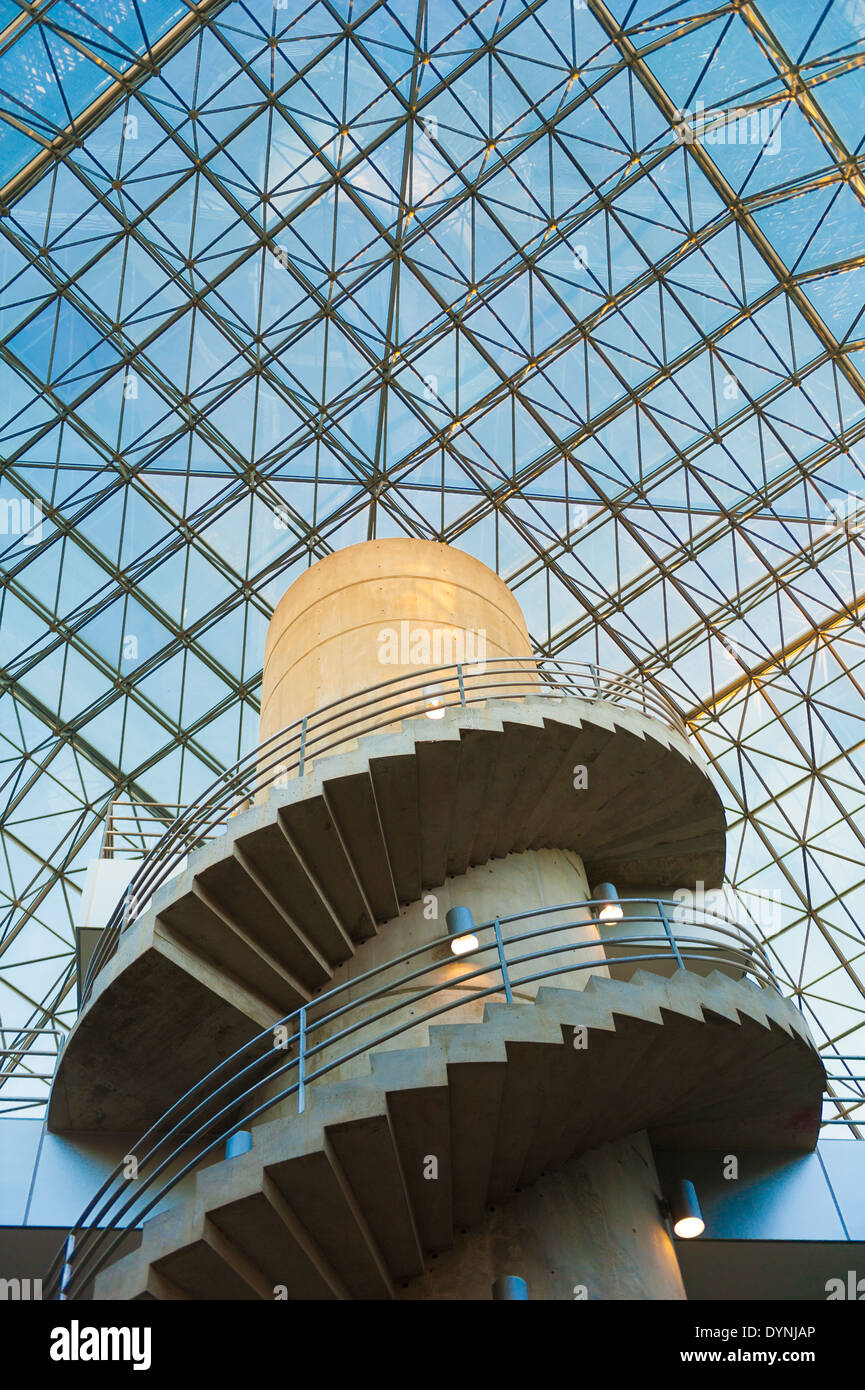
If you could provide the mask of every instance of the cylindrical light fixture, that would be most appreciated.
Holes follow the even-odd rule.
[[[468,908],[461,906],[450,908],[446,915],[446,922],[448,933],[450,937],[450,947],[453,954],[457,956],[462,956],[479,948],[479,942],[474,930],[474,924],[472,914]]]
[[[615,885],[607,881],[598,885],[593,889],[592,896],[596,903],[593,911],[600,921],[611,922],[622,920],[624,914]]]
[[[251,1150],[253,1146],[252,1131],[238,1130],[227,1139],[225,1147],[225,1155],[228,1160]]]
[[[681,1239],[690,1239],[701,1235],[705,1229],[705,1224],[694,1184],[690,1180],[679,1178],[674,1181],[670,1192],[669,1205],[674,1234]]]
[[[527,1283],[522,1277],[514,1275],[508,1275],[497,1278],[492,1286],[493,1301],[528,1301],[529,1297]]]
[[[437,719],[443,718],[446,712],[443,693],[440,684],[428,685],[423,687],[424,705],[424,712],[428,718]]]

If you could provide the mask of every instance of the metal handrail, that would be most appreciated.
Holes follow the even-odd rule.
[[[33,1105],[45,1105],[48,1093],[38,1096],[11,1094],[5,1089],[8,1082],[21,1083],[26,1082],[51,1084],[56,1066],[42,1072],[30,1068],[29,1059],[36,1057],[48,1057],[56,1064],[62,1042],[67,1035],[66,1031],[55,1026],[30,1026],[21,1024],[0,1026],[0,1114],[16,1113],[7,1107],[28,1108]],[[30,1048],[18,1041],[7,1045],[7,1034],[19,1039],[23,1036],[52,1037],[58,1040],[54,1048]],[[6,1070],[6,1064],[11,1059],[12,1067]]]
[[[440,708],[535,696],[578,698],[636,707],[642,713],[659,719],[675,732],[687,738],[687,729],[678,710],[666,694],[637,680],[591,664],[556,661],[552,668],[542,659],[528,656],[419,668],[417,672],[392,678],[329,703],[271,736],[222,774],[176,817],[145,856],[101,934],[90,961],[81,992],[80,1008],[86,1005],[99,972],[116,951],[121,933],[135,922],[157,889],[181,867],[189,853],[210,838],[259,793],[294,774],[301,777],[310,762],[335,751],[359,737],[424,714],[430,699],[425,693],[431,683],[437,686],[435,698]]]
[[[473,926],[478,948],[454,958],[449,952],[450,935],[437,937],[324,993],[261,1032],[198,1081],[148,1129],[132,1150],[139,1166],[135,1177],[125,1177],[126,1159],[107,1178],[79,1218],[46,1276],[47,1296],[78,1297],[109,1262],[131,1228],[139,1226],[168,1193],[232,1135],[294,1095],[302,1112],[309,1086],[338,1067],[469,1002],[499,995],[510,1001],[514,992],[531,984],[584,970],[660,961],[686,971],[697,963],[732,966],[764,987],[779,989],[762,943],[748,927],[714,911],[667,900],[621,897],[619,902],[641,910],[623,920],[627,932],[575,942],[555,940],[563,933],[594,924],[606,898],[526,910]],[[604,952],[613,945],[627,948],[627,954],[610,959]],[[565,914],[567,920],[551,923],[542,919]],[[361,997],[345,998],[365,986]],[[357,1040],[357,1032],[376,1033]]]
[[[862,1129],[865,1125],[865,1111],[860,1108],[865,1105],[865,1073],[857,1069],[852,1072],[842,1070],[837,1076],[827,1070],[827,1095],[823,1107],[834,1106],[839,1114],[822,1118],[821,1127],[848,1127],[856,1139],[864,1139]],[[824,1065],[829,1062],[842,1068],[848,1068],[856,1064],[865,1063],[865,1054],[823,1053]],[[850,1095],[838,1089],[850,1087]]]

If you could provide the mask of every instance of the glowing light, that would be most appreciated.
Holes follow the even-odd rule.
[[[471,911],[463,906],[457,906],[448,910],[446,916],[451,952],[458,957],[479,950],[479,940],[473,929],[474,925]]]
[[[423,689],[425,716],[432,719],[442,719],[446,713],[444,696],[439,686],[428,686]]]
[[[693,1239],[703,1234],[705,1225],[697,1193],[694,1184],[689,1179],[679,1178],[674,1181],[670,1195],[669,1210],[674,1235],[681,1239]]]
[[[462,956],[478,949],[479,943],[477,936],[470,934],[453,938],[450,944],[452,953],[456,956]]]
[[[592,896],[599,905],[594,910],[598,920],[605,922],[617,922],[622,920],[624,915],[616,887],[611,883],[605,882],[598,885],[593,889]]]
[[[699,1236],[705,1231],[705,1223],[701,1217],[695,1216],[687,1216],[681,1218],[674,1223],[674,1232],[677,1237],[684,1239],[691,1239]]]

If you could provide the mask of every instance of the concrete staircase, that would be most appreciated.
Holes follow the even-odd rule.
[[[415,719],[321,762],[232,821],[224,835],[193,852],[183,874],[162,886],[101,971],[87,1005],[65,1045],[52,1092],[48,1123],[52,1129],[142,1130],[222,1058],[329,986],[334,970],[406,904],[471,866],[526,849],[571,848],[583,856],[591,883],[719,884],[723,875],[725,826],[721,803],[698,756],[685,739],[654,718],[602,701],[537,696],[449,710],[442,720]],[[586,768],[587,788],[574,788],[576,766]],[[627,794],[627,834],[623,834],[622,805]]]
[[[425,1258],[450,1246],[455,1232],[483,1220],[485,1209],[576,1155],[642,1129],[661,1145],[811,1150],[816,1140],[825,1072],[798,1011],[774,992],[715,973],[703,978],[681,970],[669,981],[643,971],[627,983],[594,977],[583,992],[544,987],[533,1004],[489,1004],[482,1023],[431,1026],[429,1046],[370,1053],[370,1076],[311,1087],[303,1114],[256,1124],[252,1151],[198,1170],[193,1195],[144,1225],[140,1247],[104,1270],[95,1282],[95,1299],[272,1299],[280,1285],[291,1299],[385,1299],[424,1270]],[[431,1157],[437,1161],[437,1177],[428,1177]]]

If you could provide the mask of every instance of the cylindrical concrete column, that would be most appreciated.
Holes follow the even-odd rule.
[[[393,700],[418,679],[418,711],[435,698],[435,691],[426,692],[419,674],[426,668],[460,663],[483,669],[494,658],[524,658],[532,651],[526,625],[517,601],[502,580],[477,559],[450,546],[422,540],[397,538],[368,541],[346,548],[316,563],[293,583],[276,607],[268,631],[264,660],[260,733],[262,741],[308,714],[340,698],[396,678],[406,678],[394,687]],[[387,721],[386,699],[382,699],[375,722]],[[487,679],[494,681],[496,669],[493,664]]]
[[[660,1187],[648,1135],[642,1132],[600,1146],[566,1162],[558,1171],[546,1173],[507,1200],[489,1203],[480,1224],[454,1234],[453,1246],[426,1260],[424,1275],[396,1287],[396,1298],[403,1300],[490,1301],[491,1286],[499,1277],[503,1262],[519,1271],[533,1301],[629,1301],[684,1300],[686,1296],[674,1247],[659,1208]],[[585,1320],[589,1315],[575,1307],[574,1318]]]

